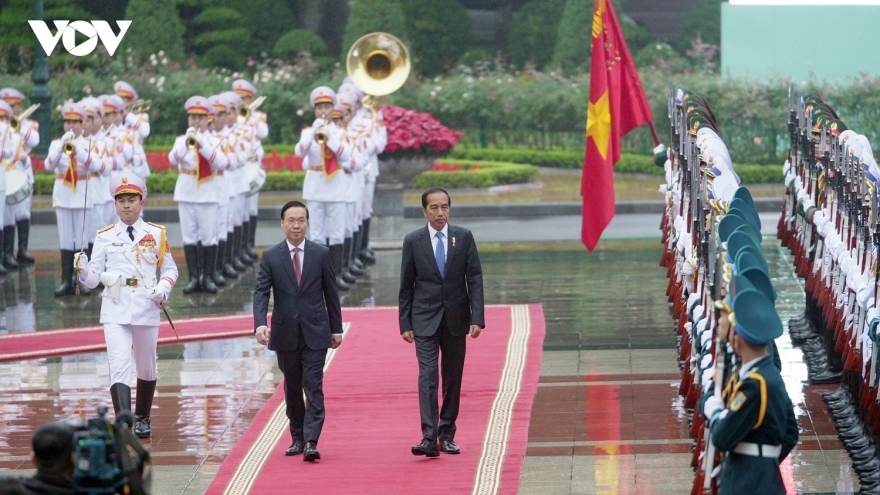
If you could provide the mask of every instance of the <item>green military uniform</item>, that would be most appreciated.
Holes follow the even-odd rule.
[[[710,424],[712,442],[719,451],[725,452],[720,479],[720,491],[721,495],[736,494],[786,494],[779,466],[798,441],[798,428],[791,401],[787,393],[778,368],[774,365],[772,356],[768,355],[744,364],[734,378],[733,388],[727,396],[724,409],[713,414]],[[738,336],[755,345],[766,345],[782,333],[782,327],[771,301],[759,290],[750,288],[738,291],[734,300],[734,328]]]

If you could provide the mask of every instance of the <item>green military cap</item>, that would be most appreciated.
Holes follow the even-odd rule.
[[[732,307],[732,302],[735,298],[737,293],[749,289],[756,289],[749,279],[739,274],[733,275],[732,281],[729,286],[727,304]]]
[[[731,201],[729,207],[738,211],[741,216],[748,221],[751,226],[755,228],[756,231],[761,232],[761,226],[760,220],[754,204],[749,204],[743,199],[734,197]]]
[[[805,104],[814,103],[824,103],[825,101],[823,96],[818,91],[814,91],[807,94],[803,97]]]
[[[773,303],[758,290],[753,288],[738,291],[733,301],[734,329],[737,334],[753,345],[765,345],[781,336],[783,332],[782,324]]]
[[[699,116],[705,118],[708,122],[712,124],[712,128],[715,128],[716,126],[714,117],[703,107],[696,106],[694,107],[689,107],[688,112],[688,116]]]
[[[751,266],[745,269],[741,269],[737,278],[741,277],[747,279],[755,289],[759,290],[769,300],[774,303],[775,303],[777,296],[775,289],[772,284],[767,273],[759,266]]]
[[[733,215],[725,214],[718,223],[718,237],[720,242],[727,242],[730,235],[739,227],[744,225],[748,225],[747,221],[743,218],[737,215]]]
[[[734,207],[738,207],[744,211],[746,211],[753,215],[753,218],[758,228],[758,232],[760,232],[761,222],[754,201],[750,192],[747,187],[740,186],[734,193],[733,199],[739,200]],[[741,201],[747,205],[747,208],[741,208],[739,201]]]
[[[745,270],[751,267],[758,267],[766,273],[769,273],[769,268],[763,253],[759,248],[752,246],[746,246],[739,251],[734,263],[737,268],[737,273],[740,270]]]
[[[700,128],[709,127],[717,131],[714,124],[710,120],[705,117],[698,115],[692,115],[687,118],[689,133],[695,136]]]
[[[729,262],[734,262],[740,250],[747,246],[758,247],[753,238],[746,232],[739,230],[735,230],[729,237],[727,241],[727,258]]]
[[[738,226],[731,234],[735,232],[743,232],[749,235],[754,242],[756,246],[760,246],[762,239],[760,234],[754,230],[754,229],[746,220],[746,224]]]
[[[820,111],[827,117],[835,119],[839,118],[835,110],[831,106],[824,102],[820,102],[813,105],[813,112]]]
[[[742,208],[735,205],[729,204],[727,214],[737,216],[741,218],[757,233],[760,239],[760,226],[750,213],[745,212]],[[733,200],[730,201],[733,203]]]
[[[845,131],[849,129],[841,120],[837,119],[832,119],[826,123],[828,129],[834,136],[838,136]]]
[[[686,89],[682,99],[682,100],[686,109],[690,106],[703,108],[706,111],[713,122],[715,121],[715,117],[708,100],[703,96],[692,92]]]

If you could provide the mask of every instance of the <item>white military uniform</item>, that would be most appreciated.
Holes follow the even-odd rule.
[[[123,119],[122,126],[131,132],[126,136],[133,148],[133,152],[130,165],[133,171],[145,180],[151,174],[147,161],[145,151],[143,145],[145,139],[149,136],[151,128],[150,127],[149,116],[147,112],[137,113],[129,112]],[[115,94],[120,97],[133,101],[138,99],[138,94],[130,84],[124,81],[117,81],[114,85]]]
[[[269,132],[266,113],[259,110],[254,110],[246,124],[254,129],[251,138],[251,147],[248,162],[257,162],[262,168],[262,161],[264,152],[261,141],[267,138]],[[255,96],[256,88],[253,84],[246,80],[242,79],[236,79],[232,85],[233,91],[241,97],[251,97]],[[249,222],[256,222],[258,215],[259,191],[251,196],[247,196],[245,200]],[[252,231],[256,230],[252,227]]]
[[[31,150],[39,144],[39,127],[36,121],[25,119],[20,122],[19,132],[16,134],[18,138],[13,145],[14,151],[12,157],[4,161],[6,171],[18,170],[24,173],[28,181],[32,185],[34,181],[31,159],[29,154]],[[13,226],[19,221],[31,219],[31,208],[33,192],[25,199],[15,204],[6,206],[3,226]]]

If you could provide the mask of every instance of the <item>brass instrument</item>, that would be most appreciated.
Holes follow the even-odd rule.
[[[141,113],[149,111],[151,106],[152,101],[148,100],[138,99],[133,102],[131,106],[131,112],[136,113]]]
[[[319,144],[323,145],[327,140],[327,136],[325,131],[326,129],[326,118],[325,122],[321,129],[316,131],[314,135],[314,140]]]
[[[380,106],[382,101],[379,97],[386,96],[396,91],[405,83],[411,70],[411,59],[407,48],[403,42],[391,34],[379,32],[374,32],[366,35],[357,40],[350,49],[346,58],[346,70],[353,83],[366,95],[364,105]]]
[[[250,118],[253,112],[265,101],[266,97],[264,96],[260,96],[253,101],[247,105],[243,105],[239,110],[238,122],[243,123],[247,122]]]
[[[73,142],[71,141],[65,141],[62,145],[62,149],[63,153],[69,156],[72,156],[75,152],[75,146]]]
[[[185,141],[186,145],[187,148],[192,150],[196,149],[200,146],[199,145],[195,137],[196,136],[188,136]]]
[[[13,131],[18,132],[20,129],[21,121],[27,118],[37,110],[40,106],[40,104],[35,104],[30,107],[17,116],[13,116],[10,120],[10,125]]]

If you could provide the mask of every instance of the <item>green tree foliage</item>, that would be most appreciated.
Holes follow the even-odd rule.
[[[310,31],[303,29],[294,29],[281,36],[275,44],[272,51],[273,56],[291,58],[299,53],[308,52],[315,56],[324,56],[327,52],[327,46],[321,38],[316,34]]]
[[[404,13],[409,32],[415,66],[423,75],[432,76],[439,74],[452,67],[468,48],[471,36],[471,23],[463,6],[455,0],[400,0]]]
[[[696,0],[690,9],[685,12],[682,19],[681,37],[673,44],[680,52],[684,52],[691,47],[693,41],[699,37],[703,43],[720,46],[721,34],[721,3],[716,0]]]
[[[511,22],[509,53],[511,63],[519,67],[529,61],[533,62],[538,68],[543,68],[552,59],[557,37],[557,32],[566,0],[533,0],[521,8],[515,13]]]
[[[260,56],[264,53],[269,54],[280,36],[297,26],[296,19],[291,9],[284,0],[249,0],[245,2],[238,0],[212,0],[209,5],[215,5],[234,9],[241,15],[235,27],[245,29],[248,33],[248,40],[239,40],[238,44],[243,52],[254,57]]]
[[[576,0],[567,0],[558,28],[555,48],[552,63],[569,73],[586,72],[589,68],[592,18],[594,7],[594,1]]]
[[[348,48],[360,37],[373,32],[385,32],[393,35],[403,40],[407,40],[406,20],[398,0],[355,0],[344,31],[343,51],[342,56],[346,56]]]
[[[163,50],[167,57],[173,60],[184,60],[184,26],[178,15],[174,0],[129,0],[125,15],[125,19],[133,21],[120,46],[122,50],[130,49],[140,57],[144,59],[150,55]]]
[[[242,14],[234,9],[226,7],[211,7],[203,11],[194,18],[191,23],[198,34],[194,41],[194,45],[200,55],[199,64],[208,67],[217,65],[235,69],[243,66],[245,61],[245,51],[250,39],[250,32],[242,26]]]

